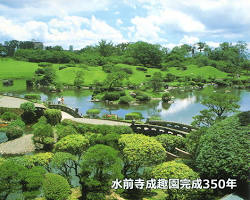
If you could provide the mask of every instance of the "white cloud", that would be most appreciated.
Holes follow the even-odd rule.
[[[104,39],[111,40],[115,43],[124,42],[126,41],[121,33],[117,30],[109,25],[104,21],[100,20],[93,16],[92,15],[91,19],[74,16],[69,16],[62,18],[55,18],[51,19],[48,23],[37,21],[29,21],[23,24],[12,21],[0,16],[0,38],[8,37],[12,39],[23,40],[29,40],[33,39],[45,41],[45,45],[60,45],[67,49],[70,44],[74,45],[74,49],[78,49],[88,45],[97,43],[99,40]]]
[[[199,42],[199,38],[193,36],[189,36],[185,35],[184,36],[180,41],[181,44],[190,44],[191,45],[196,43]]]
[[[123,22],[119,17],[116,21],[116,23],[118,26],[122,24],[123,24]]]

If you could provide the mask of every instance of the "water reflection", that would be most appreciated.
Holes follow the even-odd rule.
[[[174,103],[170,104],[155,100],[137,105],[118,105],[106,104],[102,102],[90,102],[91,98],[91,91],[85,90],[67,90],[60,93],[52,93],[45,90],[41,91],[32,91],[40,94],[43,101],[50,101],[56,103],[59,96],[63,96],[65,104],[70,107],[75,108],[79,108],[79,113],[85,114],[87,110],[95,108],[101,110],[101,115],[113,113],[123,118],[127,113],[132,112],[141,112],[145,119],[151,116],[160,116],[164,120],[173,121],[190,124],[192,121],[192,117],[198,114],[202,110],[206,108],[200,103],[209,88],[207,88],[203,90],[175,90],[171,91],[171,96],[174,96]],[[230,90],[234,95],[240,96],[241,100],[239,102],[241,111],[245,111],[250,109],[250,90],[240,90],[228,88],[220,88],[215,90],[218,92],[225,92],[225,90]],[[24,96],[28,91],[24,91],[17,94]]]

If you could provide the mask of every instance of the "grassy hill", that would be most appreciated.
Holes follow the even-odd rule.
[[[180,77],[189,76],[195,77],[200,76],[206,79],[210,77],[213,77],[217,79],[222,79],[228,77],[229,74],[221,71],[211,66],[199,67],[195,65],[188,65],[186,70],[179,70],[175,67],[171,67],[166,71],[162,71],[159,69],[152,68],[148,68],[147,72],[139,71],[135,68],[138,66],[134,66],[123,64],[117,64],[116,67],[124,67],[132,69],[133,73],[128,79],[133,83],[140,83],[150,79],[150,77],[146,77],[146,75],[152,75],[156,72],[161,72],[164,76],[168,73],[170,73]],[[0,83],[0,91],[5,91],[12,90],[12,87],[17,87],[18,89],[25,88],[25,80],[30,79],[34,76],[34,71],[38,68],[38,64],[29,62],[21,61],[14,60],[9,58],[5,58],[0,60],[0,79],[16,79],[14,83],[16,86],[8,87],[4,87]],[[102,81],[106,78],[107,74],[102,70],[102,67],[84,66],[69,67],[59,70],[59,66],[63,66],[63,64],[53,64],[53,66],[56,70],[56,82],[68,85],[73,85],[74,78],[77,71],[84,71],[84,85],[88,86],[94,82],[95,80]],[[241,76],[241,79],[246,79],[246,76]]]

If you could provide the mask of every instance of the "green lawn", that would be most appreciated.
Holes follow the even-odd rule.
[[[0,59],[0,79],[6,79],[10,78],[17,79],[28,79],[34,76],[34,71],[38,68],[37,63],[26,62],[22,61],[18,61],[8,58],[6,59]]]

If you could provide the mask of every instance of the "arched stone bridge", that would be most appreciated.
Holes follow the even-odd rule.
[[[132,123],[131,127],[135,133],[141,133],[145,135],[152,136],[156,136],[162,134],[170,134],[178,136],[186,137],[186,135],[190,133],[193,130],[195,130],[195,128],[189,125],[174,122],[160,121],[147,121],[146,124],[136,124]]]

